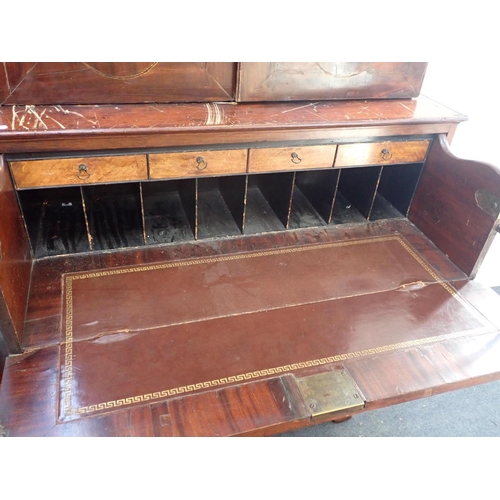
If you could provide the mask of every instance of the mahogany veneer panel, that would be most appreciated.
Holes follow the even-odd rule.
[[[19,352],[24,321],[27,307],[31,268],[31,256],[30,245],[24,229],[24,225],[15,193],[8,170],[3,161],[3,156],[0,155],[0,216],[2,220],[0,227],[0,327],[6,344],[10,352]]]
[[[57,104],[139,103],[148,102],[175,102],[230,101],[234,100],[234,92],[236,64],[208,62],[203,63],[143,62],[88,63],[76,62],[40,62],[36,63],[5,63],[9,84],[6,93],[4,83],[2,104],[12,105]]]
[[[370,410],[423,397],[427,397],[444,392],[499,379],[500,336],[498,332],[451,340],[365,359],[360,359],[347,363],[349,371],[358,383],[367,400],[365,409]]]
[[[291,62],[241,62],[239,64],[237,101],[262,101],[340,99],[410,98],[418,96],[428,63],[406,62],[309,62],[305,63]]]
[[[307,425],[310,415],[297,389],[294,377],[289,375],[248,383],[186,397],[173,399],[165,403],[152,406],[152,412],[156,436],[221,436],[262,434],[279,432],[279,428],[288,428],[300,425]],[[207,412],[207,408],[213,408],[213,411]]]
[[[52,346],[15,356],[10,356],[7,360],[0,389],[0,413],[2,425],[6,427],[10,436],[32,436],[45,435],[48,429],[54,427],[58,404],[59,354],[59,346]]]
[[[37,63],[21,62],[3,62],[0,71],[0,104],[2,104],[27,74]]]
[[[464,121],[466,117],[421,95],[417,100],[357,101],[252,104],[211,103],[92,106],[0,106],[0,149],[5,152],[75,151],[82,150],[196,146],[212,144],[235,144],[249,142],[269,143],[273,141],[329,141],[336,139],[384,137],[398,135],[448,133],[454,130],[457,123]]]
[[[450,151],[445,137],[440,135],[432,144],[409,214],[409,219],[446,255],[461,269],[468,275],[474,277],[493,239],[500,211],[500,168],[480,162],[456,158]]]

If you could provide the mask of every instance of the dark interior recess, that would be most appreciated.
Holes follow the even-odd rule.
[[[333,170],[303,171],[296,172],[292,204],[290,215],[289,228],[292,229],[306,227],[312,227],[324,225],[330,222],[332,215],[332,210],[338,183],[340,170]]]
[[[130,183],[128,184],[86,186],[83,191],[89,229],[92,240],[93,250],[101,250],[140,246],[144,245],[143,230],[139,183]]]
[[[415,163],[417,164],[393,165],[384,166],[382,172],[377,192],[382,196],[404,216],[408,215],[409,210],[423,167],[423,163]]]
[[[195,204],[196,194],[196,183],[194,179],[182,180],[164,181],[142,184],[142,193],[146,241],[146,245],[168,243],[194,239],[196,210]]]
[[[34,254],[36,258],[51,256],[83,252],[90,250],[82,201],[81,191],[79,187],[70,187],[66,188],[54,188],[20,191],[19,197]]]
[[[369,219],[377,188],[382,168],[379,166],[373,166],[373,167],[353,168],[342,169],[340,175],[338,190],[365,219]]]
[[[236,204],[234,195],[229,192],[233,189],[237,193],[244,194],[245,186],[245,176],[236,176],[231,178],[216,177],[214,178],[203,178],[197,179],[197,238],[200,239],[224,236],[233,236],[242,234],[244,197],[240,197],[241,208]]]
[[[287,172],[285,173],[259,174],[249,175],[248,180],[244,229],[244,234],[256,234],[260,233],[287,229],[291,198],[293,190],[294,180],[294,172]]]

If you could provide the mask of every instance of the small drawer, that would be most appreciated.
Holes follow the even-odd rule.
[[[134,155],[132,156],[98,157],[21,161],[11,162],[10,166],[17,188],[22,189],[40,187],[46,187],[134,181],[147,179],[147,165],[146,156]]]
[[[318,146],[288,147],[282,148],[273,148],[251,149],[249,153],[249,172],[258,172],[281,171],[309,169],[332,168],[337,145],[320,145]]]
[[[177,178],[246,173],[247,165],[247,149],[239,149],[237,150],[199,151],[174,153],[154,154],[149,154],[150,179],[156,179]]]
[[[394,142],[388,141],[384,142],[370,143],[342,144],[338,146],[338,151],[335,163],[335,167],[342,167],[407,163],[416,163],[424,161],[430,144],[430,140],[423,140],[421,141],[408,141]]]

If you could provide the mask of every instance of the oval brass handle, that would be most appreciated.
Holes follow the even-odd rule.
[[[381,156],[383,160],[390,160],[392,157],[392,153],[387,148],[383,148],[381,152]]]
[[[301,161],[301,159],[296,152],[292,152],[291,155],[291,159],[292,163],[297,164],[299,164]]]
[[[199,170],[203,170],[207,168],[208,164],[203,158],[203,157],[200,156],[196,158],[197,166],[196,164],[196,168]]]
[[[89,178],[90,177],[90,173],[87,170],[87,166],[84,164],[80,164],[78,167],[78,172],[77,177],[81,180],[85,180]]]

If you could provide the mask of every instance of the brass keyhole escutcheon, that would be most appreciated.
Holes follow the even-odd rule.
[[[390,160],[392,158],[392,154],[389,149],[385,148],[383,150],[382,148],[381,155],[382,159],[388,161],[386,160]]]
[[[197,166],[196,164],[196,168],[199,170],[203,170],[207,168],[208,164],[203,158],[203,157],[200,156],[196,158]]]
[[[77,177],[81,180],[85,180],[89,178],[90,177],[90,173],[88,172],[87,167],[85,164],[80,164],[78,167],[78,172]]]
[[[297,164],[299,164],[301,161],[301,159],[296,152],[292,152],[291,155],[291,159],[292,163]]]

